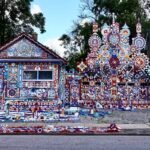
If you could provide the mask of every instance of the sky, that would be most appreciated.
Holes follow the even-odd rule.
[[[55,50],[62,56],[63,56],[64,48],[60,46],[60,41],[58,41],[62,34],[69,33],[71,30],[72,25],[73,27],[73,21],[74,21],[78,20],[78,16],[80,13],[80,0],[34,0],[34,1],[31,6],[31,13],[33,13],[42,12],[46,19],[45,30],[46,28],[46,33],[42,34],[40,34],[39,30],[35,30],[37,33],[38,31],[38,41],[47,46]]]

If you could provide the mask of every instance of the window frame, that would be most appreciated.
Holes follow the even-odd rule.
[[[23,70],[22,73],[22,81],[53,81],[54,79],[53,80],[54,74],[53,76],[54,71],[52,70]],[[52,73],[52,79],[39,79],[39,71],[51,71]],[[35,79],[24,79],[24,72],[27,71],[32,71],[30,72],[34,71],[37,72],[37,78]]]

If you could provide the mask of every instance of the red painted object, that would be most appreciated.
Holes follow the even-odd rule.
[[[16,127],[10,126],[11,127],[5,126],[1,126],[0,129],[0,134],[58,134],[62,135],[73,134],[91,134],[95,135],[96,134],[101,134],[109,132],[109,133],[113,132],[119,132],[120,130],[120,129],[116,124],[112,123],[109,127],[103,129],[99,127],[82,127],[60,126],[53,126],[48,130],[49,129],[45,126],[28,126],[30,127],[20,126]]]
[[[119,132],[120,130],[120,129],[115,123],[111,123],[113,124],[110,124],[109,128],[108,126],[106,132]]]

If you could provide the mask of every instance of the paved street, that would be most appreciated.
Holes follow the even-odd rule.
[[[25,136],[22,135],[18,136],[0,136],[0,150],[81,150],[130,150],[150,150],[150,136]]]

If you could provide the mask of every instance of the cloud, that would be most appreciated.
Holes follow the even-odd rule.
[[[39,5],[35,4],[34,3],[31,7],[31,13],[34,14],[42,12],[42,11]]]
[[[62,58],[64,56],[64,52],[66,49],[62,47],[64,46],[61,46],[61,44],[62,42],[58,40],[60,38],[54,38],[46,40],[43,44],[46,46],[47,46],[54,51],[56,51],[56,53],[60,55]]]

